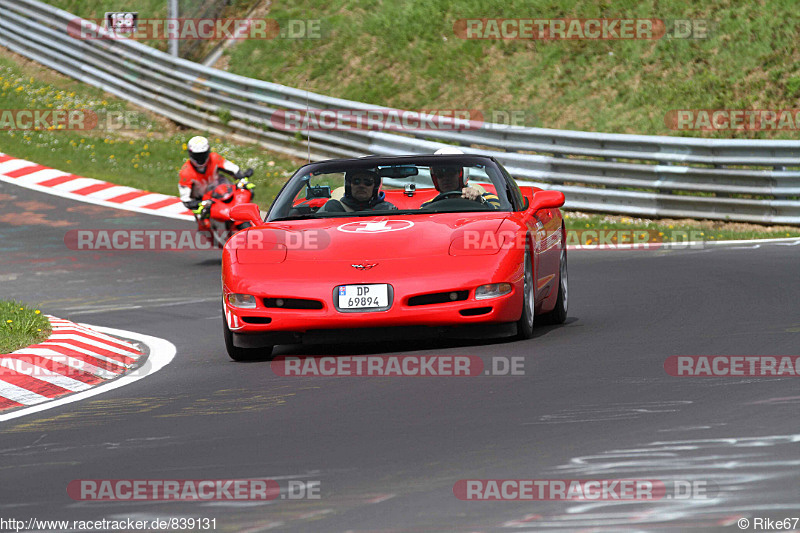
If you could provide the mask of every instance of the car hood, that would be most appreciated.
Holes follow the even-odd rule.
[[[319,219],[269,223],[248,231],[248,246],[258,242],[287,247],[286,261],[316,261],[357,260],[362,261],[398,258],[428,257],[448,253],[451,242],[465,231],[496,232],[509,213],[505,212],[488,213],[440,213],[428,215],[402,215]]]

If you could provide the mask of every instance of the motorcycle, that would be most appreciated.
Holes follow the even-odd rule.
[[[253,169],[248,169],[236,175],[237,181],[233,181],[220,173],[216,182],[206,190],[201,203],[202,210],[198,222],[198,231],[209,233],[212,241],[216,247],[223,248],[228,239],[237,232],[252,225],[248,222],[236,222],[230,219],[230,211],[234,206],[246,203],[251,203],[254,197],[253,189],[256,185],[248,181],[253,173]]]

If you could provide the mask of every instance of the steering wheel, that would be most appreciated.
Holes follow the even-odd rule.
[[[445,199],[450,196],[456,196],[461,197],[463,193],[460,189],[455,191],[450,191],[442,193],[441,193],[428,202],[430,203],[437,202],[437,201]]]

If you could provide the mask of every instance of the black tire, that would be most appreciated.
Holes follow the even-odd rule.
[[[517,324],[517,339],[524,340],[532,338],[533,334],[535,307],[534,276],[533,269],[533,256],[530,241],[529,239],[526,244],[524,259],[524,267],[523,300],[521,316]]]
[[[559,286],[556,304],[554,309],[542,316],[543,321],[548,324],[560,324],[564,323],[567,317],[568,307],[568,283],[567,260],[567,253],[565,247],[561,252],[559,270]]]
[[[257,348],[243,348],[234,346],[232,333],[227,325],[227,321],[224,315],[224,308],[223,311],[223,318],[224,338],[226,349],[230,358],[236,361],[249,361],[268,360],[272,359],[273,346],[269,346]]]

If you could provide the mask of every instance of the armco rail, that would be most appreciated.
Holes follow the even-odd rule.
[[[786,167],[800,167],[800,141],[726,140],[592,133],[484,124],[466,130],[426,131],[404,135],[365,130],[312,132],[312,159],[382,154],[431,153],[444,144],[459,144],[466,150],[494,155],[520,182],[564,191],[568,208],[660,217],[686,217],[769,223],[800,224],[800,172]],[[270,126],[275,111],[313,109],[377,109],[372,105],[333,98],[225,72],[171,56],[137,42],[113,39],[78,39],[68,35],[67,26],[76,16],[34,0],[0,0],[0,45],[83,82],[94,85],[181,124],[214,134],[260,144],[269,149],[305,159],[307,150],[304,138]]]

